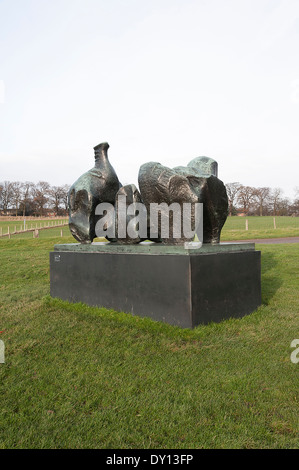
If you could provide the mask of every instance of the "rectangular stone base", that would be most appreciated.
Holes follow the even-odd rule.
[[[208,245],[198,249],[187,250],[182,247],[143,244],[132,246],[95,243],[91,245],[72,244],[55,246],[55,251],[50,253],[50,284],[51,296],[72,302],[82,302],[92,306],[100,306],[162,321],[185,328],[192,328],[200,324],[219,321],[233,317],[241,317],[254,311],[261,303],[261,262],[260,251],[255,251],[253,243]]]

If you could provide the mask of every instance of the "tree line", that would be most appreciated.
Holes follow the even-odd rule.
[[[295,196],[293,201],[283,196],[283,191],[281,188],[259,187],[257,188],[243,185],[238,182],[225,184],[229,202],[229,215],[237,215],[242,213],[248,215],[256,215],[261,216],[265,215],[282,216],[299,216],[299,188],[295,188]]]
[[[0,214],[4,215],[29,216],[45,216],[51,214],[58,216],[63,216],[67,214],[68,210],[68,204],[67,197],[70,186],[66,184],[61,186],[51,186],[48,182],[42,181],[35,184],[31,182],[5,181],[0,184]],[[299,216],[299,188],[295,189],[295,197],[293,201],[288,198],[283,197],[283,193],[282,189],[278,188],[261,187],[257,188],[249,186],[245,186],[238,182],[234,182],[225,184],[227,192],[229,204],[229,215],[236,215],[242,213],[249,215],[278,215]]]
[[[67,215],[68,207],[67,197],[69,189],[69,185],[57,186],[51,186],[48,182],[42,181],[37,183],[13,181],[5,181],[0,184],[0,214],[3,215],[28,216],[45,216],[49,215],[62,216]]]

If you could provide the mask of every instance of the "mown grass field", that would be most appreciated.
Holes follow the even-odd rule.
[[[251,239],[260,238],[269,238],[292,237],[299,236],[299,217],[275,216],[275,222],[276,228],[274,228],[274,218],[271,216],[257,216],[245,217],[231,216],[233,217],[228,217],[222,231],[221,236],[221,241]],[[246,219],[248,222],[248,230],[246,230]]]
[[[0,240],[0,336],[6,347],[6,363],[0,365],[0,448],[170,448],[177,449],[200,448],[297,448],[299,443],[298,432],[298,381],[299,365],[291,362],[291,341],[299,336],[298,320],[299,304],[299,245],[256,246],[262,250],[262,307],[246,317],[186,330],[126,314],[78,304],[74,305],[49,297],[49,252],[56,243],[73,241],[72,237],[29,240],[11,239]]]
[[[70,232],[68,226],[59,226],[59,224],[64,223],[68,220],[67,218],[53,219],[48,218],[46,219],[26,220],[25,226],[27,229],[35,228],[39,229],[42,227],[48,226],[48,223],[52,228],[43,230],[39,230],[39,238],[43,238],[61,237],[61,229],[62,231],[63,237],[70,236]],[[24,229],[24,221],[3,220],[2,221],[0,217],[0,235],[2,230],[2,234],[8,234],[8,227],[11,234],[15,231],[19,231]],[[23,233],[19,233],[15,235],[10,235],[14,239],[33,239],[33,232],[29,231]]]
[[[242,217],[235,216],[228,217],[222,231],[221,237],[221,241],[250,239],[257,238],[268,238],[291,237],[299,236],[299,217],[293,217],[275,216],[276,229],[274,229],[274,222],[272,216],[257,217]],[[44,239],[44,238],[61,237],[61,229],[63,238],[71,235],[68,226],[61,227],[53,225],[53,228],[39,231],[39,238]],[[19,231],[25,224],[21,221],[4,221],[0,219],[0,233],[6,234],[8,230],[8,226],[11,233],[16,229]],[[43,227],[49,223],[52,224],[68,221],[65,217],[58,220],[45,219],[29,220],[25,223],[27,228]],[[15,239],[33,239],[33,232],[11,235]],[[246,219],[248,220],[248,232],[245,227]]]

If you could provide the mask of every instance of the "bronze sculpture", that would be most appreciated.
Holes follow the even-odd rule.
[[[102,202],[106,202],[114,204],[115,196],[121,185],[115,172],[108,159],[107,151],[110,145],[105,142],[94,147],[95,155],[95,166],[90,170],[85,173],[70,187],[68,200],[69,202],[69,224],[70,230],[75,239],[82,243],[91,243],[95,237],[95,229],[97,218],[95,211],[96,206]]]
[[[187,202],[192,207],[189,215],[190,225],[194,231],[195,220],[194,209],[197,202],[203,204],[203,243],[217,244],[220,240],[220,233],[228,214],[228,201],[225,187],[222,181],[218,179],[218,165],[216,161],[207,157],[198,157],[192,160],[186,167],[180,166],[171,169],[156,162],[150,162],[142,165],[139,171],[138,180],[140,191],[133,185],[122,187],[115,172],[108,159],[107,152],[109,147],[108,143],[102,143],[95,147],[95,167],[82,175],[72,186],[69,192],[69,224],[72,235],[81,243],[91,243],[96,236],[96,224],[100,216],[96,216],[96,206],[101,203],[109,203],[113,208],[113,216],[110,223],[115,224],[115,237],[106,237],[109,241],[124,244],[136,244],[146,239],[167,244],[182,244],[193,239],[193,235],[186,235],[182,231],[182,210]],[[146,210],[147,218],[146,229],[139,235],[136,231],[139,225],[132,214],[120,217],[119,195],[126,198],[125,206],[143,204]],[[170,230],[166,237],[161,231],[161,216],[154,225],[150,213],[150,207],[163,204],[169,208],[167,214]],[[169,210],[172,207],[179,208],[180,232],[175,228],[174,219],[174,210]],[[132,234],[136,232],[136,236],[132,236],[123,229],[130,226]]]

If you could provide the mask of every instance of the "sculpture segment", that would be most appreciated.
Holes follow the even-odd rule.
[[[225,186],[223,182],[217,177],[218,173],[218,165],[216,161],[208,157],[197,157],[188,163],[187,167],[178,167],[174,168],[175,171],[187,177],[193,190],[198,197],[199,201],[203,203],[203,243],[209,243],[216,244],[220,242],[220,233],[228,215],[228,200]]]
[[[136,244],[146,239],[147,237],[147,231],[142,238],[138,232],[138,229],[140,224],[139,221],[144,214],[146,220],[146,214],[142,213],[143,206],[140,193],[134,184],[129,184],[120,188],[116,195],[115,202],[115,219],[116,239],[119,244]],[[137,217],[134,210],[138,211],[138,215]],[[131,212],[127,212],[131,209]]]
[[[203,243],[217,244],[220,240],[220,233],[228,214],[228,202],[225,185],[217,178],[218,170],[218,165],[216,161],[207,157],[199,157],[192,160],[186,167],[182,166],[176,167],[172,169],[163,166],[158,163],[152,162],[142,165],[140,169],[138,178],[142,199],[147,208],[153,203],[158,203],[165,202],[169,205],[173,203],[179,203],[181,208],[185,202],[203,204]],[[174,237],[171,232],[168,238],[162,238],[163,244],[182,244],[193,239],[186,237],[182,232],[179,238]],[[191,225],[193,231],[195,228],[194,211],[191,215]],[[169,223],[171,227],[173,223],[172,214],[169,214]],[[160,231],[161,227],[159,224],[158,231],[159,240],[161,238]],[[152,228],[149,220],[149,228]]]
[[[95,213],[95,209],[98,204],[102,202],[106,202],[114,204],[115,200],[115,196],[121,185],[115,171],[109,161],[107,152],[110,145],[105,142],[94,147],[95,155],[95,166],[78,178],[78,179],[71,187],[69,191],[69,224],[70,230],[75,239],[82,243],[91,243],[95,237],[95,227],[97,220]]]
[[[200,201],[191,187],[187,178],[183,175],[179,174],[174,170],[164,166],[156,162],[150,162],[141,166],[138,177],[138,181],[143,202],[147,210],[148,216],[148,225],[149,239],[167,244],[183,244],[187,241],[192,241],[194,237],[185,237],[183,229],[183,203],[195,203]],[[177,209],[179,212],[180,221],[175,222],[173,209],[168,211],[168,216],[164,211],[164,216],[168,217],[169,223],[169,237],[162,236],[161,217],[158,217],[153,224],[151,205],[152,203],[160,205],[166,203],[169,209],[174,204],[178,204]],[[190,222],[194,230],[194,220]],[[174,233],[177,225],[179,233]]]

